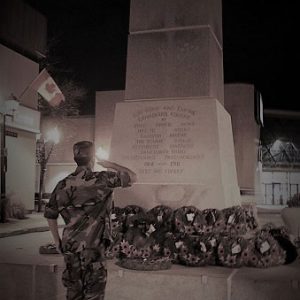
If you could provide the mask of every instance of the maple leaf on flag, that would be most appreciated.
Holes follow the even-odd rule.
[[[47,101],[48,101],[51,106],[58,106],[61,102],[65,100],[65,98],[63,94],[54,80],[47,71],[46,69],[43,69],[30,85],[31,88],[36,91]]]
[[[48,92],[50,93],[54,93],[56,89],[56,85],[53,83],[47,83],[45,87]]]

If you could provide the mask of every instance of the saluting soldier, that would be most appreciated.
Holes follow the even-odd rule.
[[[57,249],[63,254],[66,266],[62,278],[63,283],[67,290],[67,300],[92,299],[104,299],[106,282],[107,272],[104,262],[104,253],[111,241],[110,213],[112,206],[112,193],[114,188],[119,187],[125,187],[129,186],[136,181],[136,174],[132,171],[115,163],[103,160],[97,162],[105,168],[113,169],[114,171],[93,172],[92,168],[95,159],[93,143],[88,141],[81,141],[73,145],[74,160],[77,164],[76,170],[58,183],[54,190],[46,207],[44,215],[48,222],[50,230],[54,239]],[[58,229],[57,220],[60,213],[66,225],[65,225],[61,239]]]

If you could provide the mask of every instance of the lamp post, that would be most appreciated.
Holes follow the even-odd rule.
[[[4,112],[0,112],[2,116],[1,131],[1,191],[0,214],[0,222],[3,223],[7,221],[6,218],[6,205],[7,201],[6,196],[6,181],[7,163],[7,159],[6,136],[6,120],[8,117],[12,119],[13,122],[14,118],[14,117],[17,111],[19,104],[19,103],[14,96],[13,99],[8,99],[10,100],[5,101],[5,108]]]
[[[37,161],[40,165],[39,191],[38,196],[38,206],[37,211],[39,212],[41,211],[42,199],[43,192],[44,188],[44,182],[45,174],[47,170],[47,164],[48,162],[55,145],[59,143],[59,132],[57,128],[58,127],[55,127],[47,132],[44,139],[41,135],[41,137],[37,142]]]

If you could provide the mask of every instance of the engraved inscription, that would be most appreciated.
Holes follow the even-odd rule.
[[[157,175],[176,176],[182,176],[184,172],[188,172],[186,164],[192,160],[196,160],[200,158],[199,150],[195,145],[194,140],[197,129],[197,111],[180,104],[165,105],[157,104],[152,104],[146,107],[136,109],[132,114],[133,129],[134,131],[132,142],[129,151],[125,154],[123,154],[123,158],[130,162],[134,162],[138,167],[137,171],[138,175],[153,176]]]

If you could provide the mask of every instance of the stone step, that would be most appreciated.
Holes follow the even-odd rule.
[[[164,300],[168,299],[177,300],[187,299],[192,300],[200,299],[213,300],[219,299],[234,300],[278,300],[282,299],[296,300],[300,299],[300,263],[299,259],[292,264],[265,269],[247,268],[234,269],[222,267],[187,267],[173,264],[171,269],[159,271],[138,271],[120,268],[113,260],[108,261],[108,279],[106,291],[106,300]],[[41,264],[43,265],[6,263],[1,265],[0,272],[1,279],[0,284],[0,293],[3,299],[15,300],[19,299],[26,300],[38,299],[43,300],[65,300],[65,290],[61,283],[61,276],[63,269],[63,264]]]

